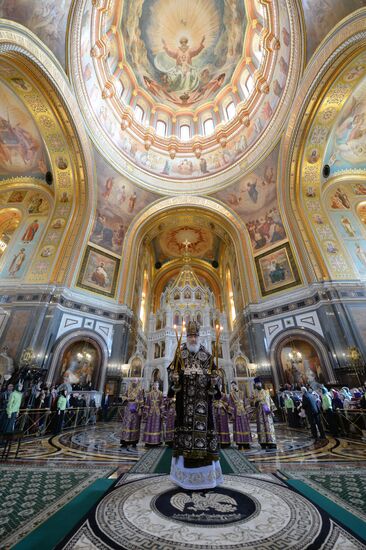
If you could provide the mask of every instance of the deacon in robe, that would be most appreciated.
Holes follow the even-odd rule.
[[[221,394],[221,398],[213,401],[215,424],[216,430],[221,448],[225,447],[229,447],[231,443],[230,439],[229,422],[229,402],[228,398],[226,394],[222,392],[222,387],[220,388]]]
[[[146,421],[143,439],[144,444],[150,446],[160,445],[162,441],[162,431],[163,395],[159,388],[159,383],[154,381],[151,391],[147,393],[144,409],[144,413]]]
[[[174,431],[176,411],[175,404],[175,397],[164,397],[164,407],[165,429],[165,442],[167,446],[172,447],[174,439]]]
[[[172,462],[170,476],[171,480],[184,489],[199,490],[213,488],[223,482],[222,472],[219,460],[219,444],[214,425],[213,408],[213,400],[220,398],[221,394],[217,385],[217,371],[211,355],[199,342],[199,325],[193,321],[188,323],[187,332],[187,343],[177,350],[175,358],[169,368],[172,382],[167,396],[176,396],[176,415]]]
[[[269,392],[262,387],[262,380],[257,376],[254,380],[255,387],[253,396],[256,409],[257,432],[258,436],[258,441],[262,449],[277,449],[273,418],[273,413],[276,409]]]
[[[125,399],[126,403],[125,410],[122,422],[122,428],[120,442],[122,448],[131,445],[135,448],[140,438],[140,434],[141,418],[144,402],[143,390],[138,379],[134,379],[129,386]]]
[[[231,384],[231,389],[229,397],[229,410],[233,420],[233,438],[239,449],[249,449],[252,439],[249,420],[246,408],[244,393],[238,389],[237,383],[234,380]]]

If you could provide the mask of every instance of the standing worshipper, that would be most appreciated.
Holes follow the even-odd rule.
[[[254,390],[254,402],[256,409],[256,417],[258,441],[262,449],[277,449],[273,418],[273,413],[276,409],[276,408],[271,398],[269,391],[264,389],[260,377],[256,377],[254,380],[255,389]]]
[[[175,403],[175,397],[170,397],[164,396],[164,407],[165,429],[165,444],[169,447],[173,447],[174,435],[174,429],[176,412]]]
[[[144,403],[144,397],[142,388],[138,379],[134,379],[130,384],[125,399],[127,401],[122,422],[122,428],[120,441],[121,447],[126,447],[130,444],[135,449],[140,438],[141,417]]]
[[[144,414],[146,417],[146,421],[143,440],[146,446],[153,446],[160,445],[162,441],[162,423],[163,401],[163,395],[159,388],[159,382],[154,382],[151,391],[147,393],[144,408]]]
[[[252,440],[248,415],[246,409],[245,397],[243,392],[239,391],[237,383],[234,380],[231,384],[231,389],[229,399],[229,410],[233,420],[233,438],[239,449],[240,450],[250,448],[250,443]]]
[[[321,421],[320,414],[320,409],[318,405],[317,401],[313,394],[309,392],[305,386],[301,386],[302,395],[302,408],[305,410],[306,416],[310,424],[310,428],[315,442],[319,440],[318,432],[319,430],[320,439],[326,439],[324,429]]]
[[[67,390],[65,389],[63,390],[62,390],[58,398],[57,403],[57,413],[55,434],[59,434],[62,430],[63,426],[65,411],[67,407]]]
[[[295,415],[295,405],[293,400],[290,394],[286,393],[285,395],[284,404],[285,411],[288,422],[289,427],[295,427],[294,417]]]
[[[4,433],[10,433],[14,432],[15,428],[16,418],[18,417],[23,397],[22,389],[23,391],[23,385],[20,381],[16,386],[14,391],[10,395],[7,403],[6,410],[6,414],[7,416],[4,428],[3,429]]]
[[[172,383],[169,390],[168,396],[176,395],[176,416],[173,453],[170,476],[173,482],[184,489],[199,490],[214,488],[224,481],[219,460],[219,444],[214,425],[213,410],[213,398],[218,399],[221,394],[216,384],[217,378],[217,371],[211,354],[199,342],[199,324],[193,321],[189,321],[187,329],[187,343],[177,348],[175,358],[170,366]]]
[[[221,394],[221,398],[213,400],[215,424],[216,430],[221,449],[222,448],[229,447],[231,443],[230,439],[229,422],[229,402],[228,398],[226,394],[222,392],[222,384],[220,387]]]
[[[332,398],[330,392],[328,392],[327,388],[323,386],[322,389],[322,408],[327,424],[328,422],[329,430],[331,433],[335,438],[338,434],[337,419],[333,410],[333,405]]]

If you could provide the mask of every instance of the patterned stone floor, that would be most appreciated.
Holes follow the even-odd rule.
[[[119,443],[120,424],[116,422],[99,424],[95,427],[82,428],[55,436],[25,440],[22,444],[18,457],[15,461],[11,452],[7,465],[39,466],[51,468],[67,468],[78,466],[92,469],[96,467],[115,469],[112,478],[125,474],[130,476],[130,482],[135,474],[128,472],[147,451],[141,443],[136,450],[121,449]],[[316,470],[330,471],[330,469],[351,473],[360,470],[366,472],[366,446],[364,442],[348,439],[338,439],[330,438],[322,443],[314,444],[309,433],[290,429],[282,424],[276,424],[277,450],[262,450],[254,437],[250,450],[240,451],[258,469],[258,474],[253,475],[251,479],[273,484],[273,474],[279,471],[285,471],[288,478],[292,474],[309,472],[309,477],[315,482]],[[360,548],[359,543],[345,541],[352,548]],[[93,548],[90,539],[85,548]],[[336,541],[339,545],[343,535],[338,533],[340,538]],[[79,539],[77,548],[83,549]],[[170,541],[165,548],[171,548],[170,544],[174,544]],[[205,541],[209,548],[209,540]],[[255,434],[255,425],[252,429]],[[330,490],[326,486],[324,490]]]
[[[136,450],[121,449],[119,443],[119,434],[120,424],[112,422],[99,424],[95,427],[82,428],[56,436],[25,440],[22,445],[16,463],[27,462],[36,464],[59,463],[69,464],[76,463],[106,465],[118,468],[118,474],[127,472],[139,459],[145,452],[144,446],[140,443]],[[276,424],[277,450],[262,450],[254,437],[250,450],[242,451],[249,460],[254,463],[260,471],[270,473],[281,469],[294,470],[299,469],[314,468],[314,466],[341,465],[346,468],[358,467],[366,468],[366,444],[358,440],[336,439],[329,437],[327,441],[315,445],[307,432],[289,429],[285,425]],[[256,428],[252,425],[253,434]]]

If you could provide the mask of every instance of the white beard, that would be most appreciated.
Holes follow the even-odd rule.
[[[199,343],[193,344],[189,344],[187,341],[187,348],[189,352],[193,353],[197,353],[199,351],[200,345]]]

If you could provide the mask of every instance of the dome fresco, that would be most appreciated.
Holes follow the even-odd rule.
[[[121,2],[88,2],[82,0],[75,9],[70,36],[70,50],[77,53],[70,58],[70,74],[91,136],[99,149],[118,171],[151,190],[169,193],[213,191],[223,187],[251,168],[275,145],[279,127],[283,122],[299,78],[303,56],[299,16],[293,2],[273,0],[264,4],[253,0],[196,0],[141,0]]]

